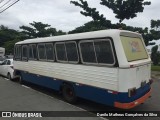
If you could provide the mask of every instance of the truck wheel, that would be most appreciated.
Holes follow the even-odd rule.
[[[62,88],[62,93],[64,98],[67,102],[72,103],[72,104],[76,102],[77,99],[73,86],[69,84],[64,84]]]

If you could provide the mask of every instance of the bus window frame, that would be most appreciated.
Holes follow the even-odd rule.
[[[22,45],[21,44],[19,45],[20,44],[14,46],[14,60],[17,61],[21,61],[22,59]],[[19,51],[20,49],[20,55],[21,56],[17,57],[17,48],[20,47]]]
[[[45,47],[46,55],[46,60],[50,62],[55,62],[55,53],[54,44],[51,42],[47,42],[49,43],[45,43]],[[47,59],[47,55],[46,46],[47,44],[51,44],[53,49],[53,60],[51,60]]]
[[[32,45],[34,44],[29,44],[28,47],[28,60],[34,60],[33,51]],[[30,48],[31,46],[32,54],[32,58],[30,58]]]
[[[79,58],[78,49],[76,41],[67,41],[69,42],[65,42],[65,47],[66,49],[66,44],[69,43],[75,43],[76,47],[77,59],[77,61],[69,61],[68,59],[68,55],[67,58],[68,63],[76,63],[74,64],[79,63]],[[66,56],[67,54],[67,49],[66,51]]]
[[[37,56],[39,61],[47,61],[46,54],[46,48],[45,43],[38,43],[37,46]],[[39,56],[39,51],[38,46],[40,45],[44,45],[45,51],[45,59],[40,59]]]
[[[57,62],[68,63],[67,53],[66,49],[65,42],[55,42],[54,48],[55,46],[56,59]],[[57,53],[56,45],[58,44],[64,44],[65,49],[66,61],[62,60],[58,60]]]
[[[28,45],[24,44],[23,46],[22,44],[21,51],[21,60],[24,61],[28,61]],[[25,57],[23,57],[23,48],[26,47],[27,49],[27,56]]]
[[[97,65],[102,66],[100,65],[107,66],[114,66],[116,63],[115,54],[113,49],[113,45],[111,41],[111,39],[107,38],[102,39],[104,38],[97,39],[99,38],[95,39],[89,40],[83,40],[79,41],[78,45],[79,49],[79,52],[82,64],[89,65],[94,65],[99,66]],[[113,56],[113,61],[114,59],[113,64],[98,63],[97,59],[97,55],[96,54],[94,42],[98,42],[96,41],[109,41],[111,47],[111,51]],[[80,45],[81,43],[85,43],[86,42],[92,42],[93,44],[95,55],[96,59],[96,63],[84,62],[83,59],[81,51],[81,46]]]
[[[106,38],[108,39],[98,39],[97,41],[97,39],[93,41],[95,42],[99,41],[97,42],[102,41],[109,41],[111,49],[111,52],[113,56],[113,64],[109,64],[105,63],[107,64],[103,63],[98,63],[97,61],[98,65],[105,65],[110,66],[114,66],[116,62],[115,55],[113,48],[113,45],[110,39]],[[95,47],[95,46],[94,45],[94,47]],[[97,57],[97,56],[96,55],[96,57]]]

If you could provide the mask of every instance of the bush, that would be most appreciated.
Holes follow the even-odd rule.
[[[158,64],[160,60],[160,54],[158,50],[158,45],[157,45],[152,48],[151,59],[153,63],[153,65],[158,65]]]

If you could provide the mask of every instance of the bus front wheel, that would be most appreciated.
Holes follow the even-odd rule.
[[[72,103],[72,104],[76,102],[77,99],[73,86],[69,84],[64,84],[62,88],[62,93],[64,98],[67,102]]]

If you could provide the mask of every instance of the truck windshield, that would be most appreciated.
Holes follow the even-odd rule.
[[[133,61],[144,59],[147,59],[148,57],[145,47],[143,44],[142,39],[137,37],[136,38],[123,36],[120,36],[124,50],[126,57],[128,61],[128,62]]]

